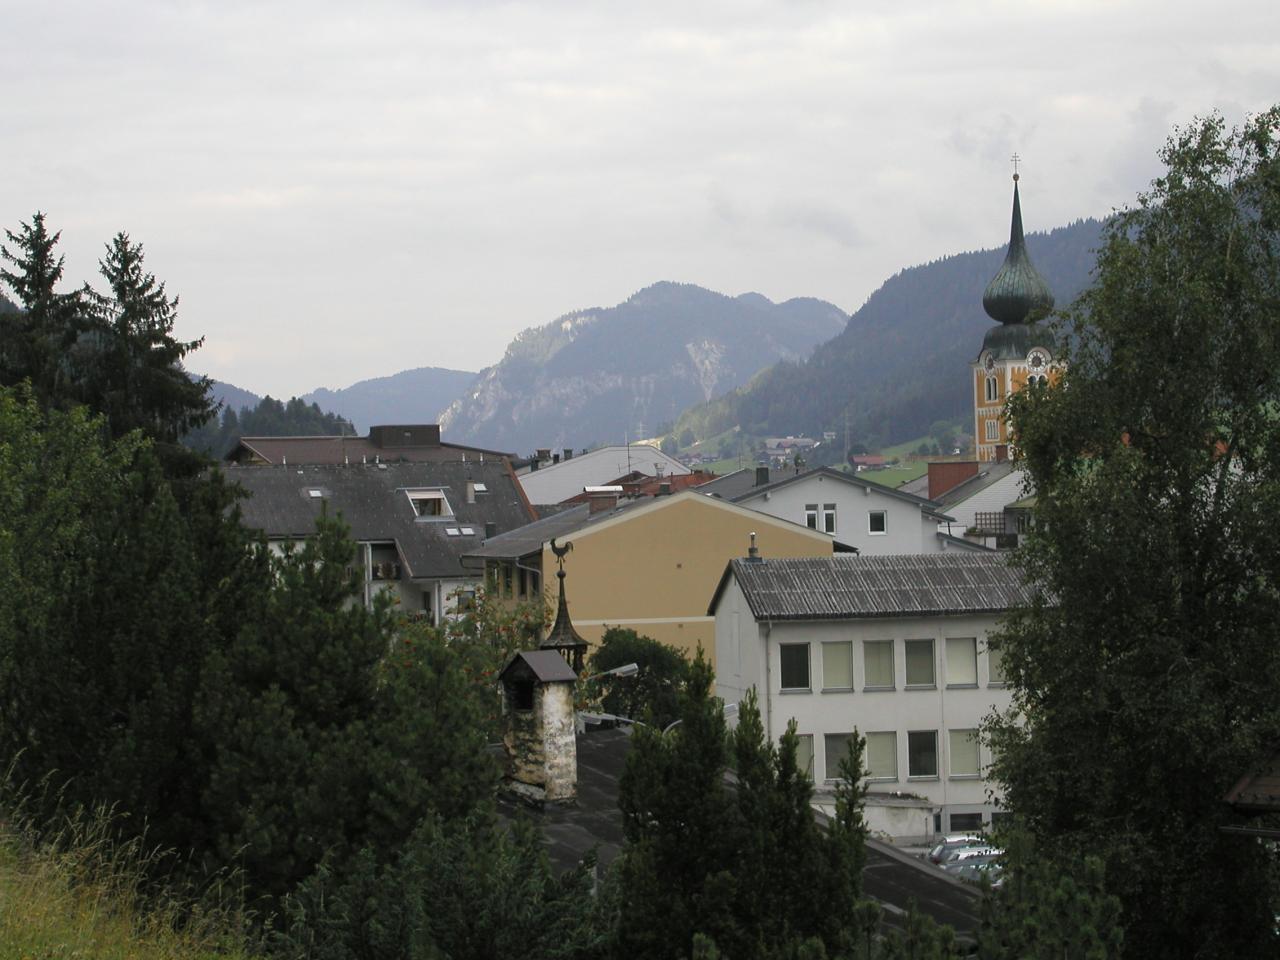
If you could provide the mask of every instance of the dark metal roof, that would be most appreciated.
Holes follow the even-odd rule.
[[[563,539],[578,531],[642,506],[654,503],[656,498],[642,497],[637,499],[620,501],[615,507],[591,513],[589,503],[574,504],[571,508],[490,539],[466,552],[467,558],[488,559],[513,559],[541,552],[543,544],[554,538]]]
[[[756,620],[830,620],[931,615],[998,613],[1031,601],[1034,593],[1023,584],[1021,572],[1002,554],[958,553],[888,556],[855,556],[840,554],[827,558],[769,559],[757,563],[738,558],[730,562],[712,600],[709,611],[712,615],[730,575],[736,577]]]
[[[517,651],[499,673],[499,680],[503,679],[512,671],[520,672],[523,665],[539,682],[576,681],[578,676],[558,651],[549,649],[547,650]]]
[[[733,500],[755,489],[763,489],[756,486],[756,466],[741,469],[717,478],[699,486],[698,492],[728,500]],[[781,469],[769,468],[769,483],[777,482],[796,474],[793,467]]]
[[[431,444],[380,446],[369,436],[285,436],[281,437],[242,437],[224,459],[231,462],[249,463],[257,459],[272,465],[328,464],[333,465],[385,462],[434,462],[450,460],[511,457],[506,453],[445,442]]]
[[[1023,324],[1032,310],[1047,311],[1054,307],[1054,299],[1048,285],[1033,265],[1026,251],[1016,173],[1010,239],[1007,254],[1001,267],[984,292],[983,306],[990,317],[1004,325]]]
[[[499,533],[527,525],[534,517],[506,460],[462,461],[456,459],[448,462],[293,466],[226,466],[227,477],[241,485],[250,495],[241,502],[242,522],[274,539],[300,539],[314,533],[316,520],[322,509],[340,517],[350,526],[352,537],[359,541],[393,541],[410,578],[435,578],[473,575],[461,566],[461,556],[483,540],[486,521],[494,523]],[[406,490],[441,488],[453,512],[453,517],[417,517]],[[488,489],[467,504],[467,481],[483,483]],[[463,527],[474,533],[462,534]]]

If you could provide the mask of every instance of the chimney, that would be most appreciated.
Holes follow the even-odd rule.
[[[614,509],[617,505],[619,497],[623,491],[622,486],[589,486],[584,488],[589,507],[589,516]]]
[[[552,453],[552,464],[555,465],[559,464],[560,460],[560,453]]]
[[[551,452],[550,448],[538,448],[535,453],[535,459],[541,461],[549,460],[551,456]]]
[[[571,460],[573,456],[573,452],[572,448],[565,447],[563,451],[563,460],[566,461]]]
[[[536,472],[540,466],[540,462],[536,455],[530,459],[529,464],[529,472]]]
[[[762,486],[769,484],[770,468],[767,466],[757,466],[755,469],[755,486]]]
[[[754,531],[749,534],[750,538],[750,544],[746,561],[752,563],[762,563],[763,561],[760,555],[759,550],[756,544],[756,534]]]
[[[484,536],[486,540],[494,537],[497,533],[497,524],[493,521],[485,521],[484,526]]]
[[[930,461],[928,465],[928,485],[927,498],[935,500],[968,479],[977,475],[979,471],[978,461]]]

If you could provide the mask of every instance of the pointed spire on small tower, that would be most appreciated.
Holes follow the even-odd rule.
[[[1013,175],[1014,191],[1009,245],[1006,257],[1000,269],[988,285],[983,297],[983,307],[990,317],[1003,324],[1023,324],[1034,310],[1052,310],[1054,299],[1048,285],[1033,265],[1025,247],[1018,183],[1020,178],[1016,168],[1021,158],[1015,153],[1012,158],[1015,171]]]
[[[557,613],[552,627],[547,637],[540,645],[540,649],[554,649],[559,651],[575,672],[582,674],[584,657],[588,644],[576,631],[572,624],[567,605],[565,586],[564,558],[572,549],[572,542],[567,542],[562,546],[557,546],[554,537],[550,543],[552,551],[557,558],[558,570],[556,575],[559,580]]]

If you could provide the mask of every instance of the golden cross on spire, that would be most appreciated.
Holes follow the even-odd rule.
[[[1019,180],[1018,165],[1021,159],[1015,151],[1010,159],[1014,169],[1013,177],[1014,181]]]

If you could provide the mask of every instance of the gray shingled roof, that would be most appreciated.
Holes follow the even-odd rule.
[[[517,651],[499,673],[499,679],[503,679],[514,667],[518,672],[522,663],[539,682],[576,681],[578,676],[557,650]]]
[[[485,521],[494,522],[499,533],[528,524],[533,517],[508,464],[503,460],[488,459],[484,461],[336,465],[278,466],[229,466],[224,469],[229,479],[242,485],[250,496],[240,502],[244,525],[261,530],[271,539],[299,539],[314,533],[321,506],[350,525],[352,537],[359,541],[394,541],[410,578],[472,576],[460,563],[462,555],[483,541]],[[417,518],[405,490],[415,488],[442,488],[455,516],[451,518]],[[477,495],[473,505],[466,502],[466,481],[484,482],[488,491]],[[470,535],[461,535],[463,526],[475,531]],[[459,530],[459,536],[448,536],[448,528]],[[317,498],[310,495],[311,490],[321,491]]]
[[[996,613],[1030,602],[1033,594],[1022,582],[1021,573],[1004,555],[956,553],[889,556],[854,556],[842,553],[829,558],[769,559],[757,563],[737,558],[730,563],[710,604],[712,614],[730,575],[736,577],[756,620],[828,620],[929,615]]]

